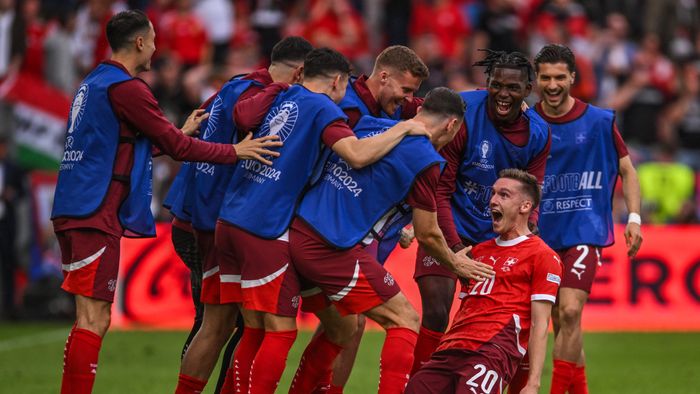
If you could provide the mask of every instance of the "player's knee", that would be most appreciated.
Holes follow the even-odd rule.
[[[325,334],[329,341],[344,346],[349,343],[358,331],[358,325],[357,321],[350,321],[343,319],[332,324],[328,324],[325,328]]]
[[[580,324],[582,311],[577,305],[560,305],[558,309],[558,323],[560,327],[568,328],[577,326]]]
[[[441,332],[445,331],[449,322],[449,309],[444,305],[437,304],[433,304],[429,307],[425,307],[423,311],[422,324],[425,327],[433,331]]]

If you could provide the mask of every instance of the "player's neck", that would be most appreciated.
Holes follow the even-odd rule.
[[[551,118],[556,118],[563,117],[571,111],[575,104],[575,99],[571,95],[567,95],[565,100],[563,104],[557,107],[552,107],[547,104],[545,100],[541,101],[542,105],[541,107],[545,115]]]
[[[499,233],[499,238],[504,241],[508,241],[514,239],[524,236],[529,235],[531,232],[528,226],[526,221],[523,225],[522,223],[516,225],[500,234]]]
[[[380,81],[378,77],[376,77],[375,73],[373,73],[366,79],[365,83],[373,98],[374,98],[376,101],[378,96],[380,88]]]
[[[139,67],[138,63],[135,58],[135,57],[128,53],[120,52],[113,54],[110,59],[111,61],[119,63],[127,70],[129,74],[133,77],[137,75],[139,71]]]
[[[332,90],[332,86],[330,86],[327,82],[320,79],[304,79],[303,86],[310,91],[316,93],[324,94],[330,97],[330,94]]]

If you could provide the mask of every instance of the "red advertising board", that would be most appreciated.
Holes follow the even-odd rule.
[[[700,226],[644,226],[643,231],[645,241],[637,257],[631,261],[626,255],[622,226],[616,229],[617,244],[604,250],[602,265],[599,269],[589,303],[584,313],[584,326],[586,330],[601,331],[653,331],[700,330]],[[170,225],[158,225],[158,238],[145,240],[123,239],[119,286],[114,306],[113,324],[122,327],[145,326],[179,328],[191,327],[193,310],[189,290],[189,272],[175,254],[170,241]],[[420,298],[412,276],[414,267],[415,243],[412,248],[406,250],[396,249],[387,263],[388,268],[416,308],[420,311]],[[300,319],[301,326],[313,322],[312,318],[303,315]]]

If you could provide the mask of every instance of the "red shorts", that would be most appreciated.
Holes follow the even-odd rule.
[[[71,229],[56,233],[62,256],[62,267],[64,278],[61,288],[70,293],[98,299],[106,301],[113,302],[116,288],[119,265],[120,249],[120,237],[114,236],[95,229]]]
[[[496,346],[487,344],[476,351],[460,349],[452,349],[435,352],[427,363],[410,379],[404,392],[406,394],[435,394],[444,393],[467,394],[479,393],[488,394],[501,394],[514,374],[520,360],[508,355]]]
[[[205,304],[213,304],[218,305],[222,304],[221,295],[220,269],[218,261],[217,251],[215,245],[215,233],[211,231],[206,231],[194,230],[197,246],[202,264],[202,283],[200,301]]]
[[[324,295],[334,303],[342,315],[363,313],[389,300],[400,292],[400,288],[390,273],[359,245],[347,250],[339,250],[329,246],[312,233],[308,226],[296,220],[290,229],[290,250],[294,267],[298,271],[300,276],[316,285],[323,291]]]
[[[597,269],[600,264],[600,248],[595,246],[587,245],[580,245],[557,251],[562,261],[563,267],[563,273],[560,288],[573,288],[582,290],[590,293]]]
[[[417,253],[415,266],[414,279],[417,279],[424,276],[438,276],[456,279],[458,278],[454,273],[442,266],[440,264],[436,259],[428,255],[423,248],[419,244]]]
[[[222,289],[223,294],[227,279],[225,274],[235,275],[236,271],[240,273],[240,290],[242,294],[242,306],[246,309],[292,317],[296,316],[300,302],[300,285],[298,277],[290,262],[288,242],[279,240],[267,240],[256,236],[226,223],[218,222],[216,232],[216,247],[223,259],[220,260]]]

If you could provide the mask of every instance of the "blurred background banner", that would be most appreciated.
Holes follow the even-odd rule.
[[[599,269],[588,306],[584,314],[583,326],[586,331],[677,331],[700,330],[700,226],[643,226],[645,241],[636,259],[631,260],[627,257],[623,234],[625,228],[619,225],[616,229],[617,244],[603,251],[602,265]],[[113,326],[123,328],[188,328],[192,324],[193,312],[189,283],[189,271],[174,253],[170,239],[170,225],[158,225],[158,238],[143,240],[123,238],[118,290],[113,309]],[[415,307],[420,311],[420,300],[417,287],[413,279],[416,242],[408,249],[396,249],[387,261],[387,267]],[[302,314],[299,319],[302,327],[313,327],[315,317]]]

